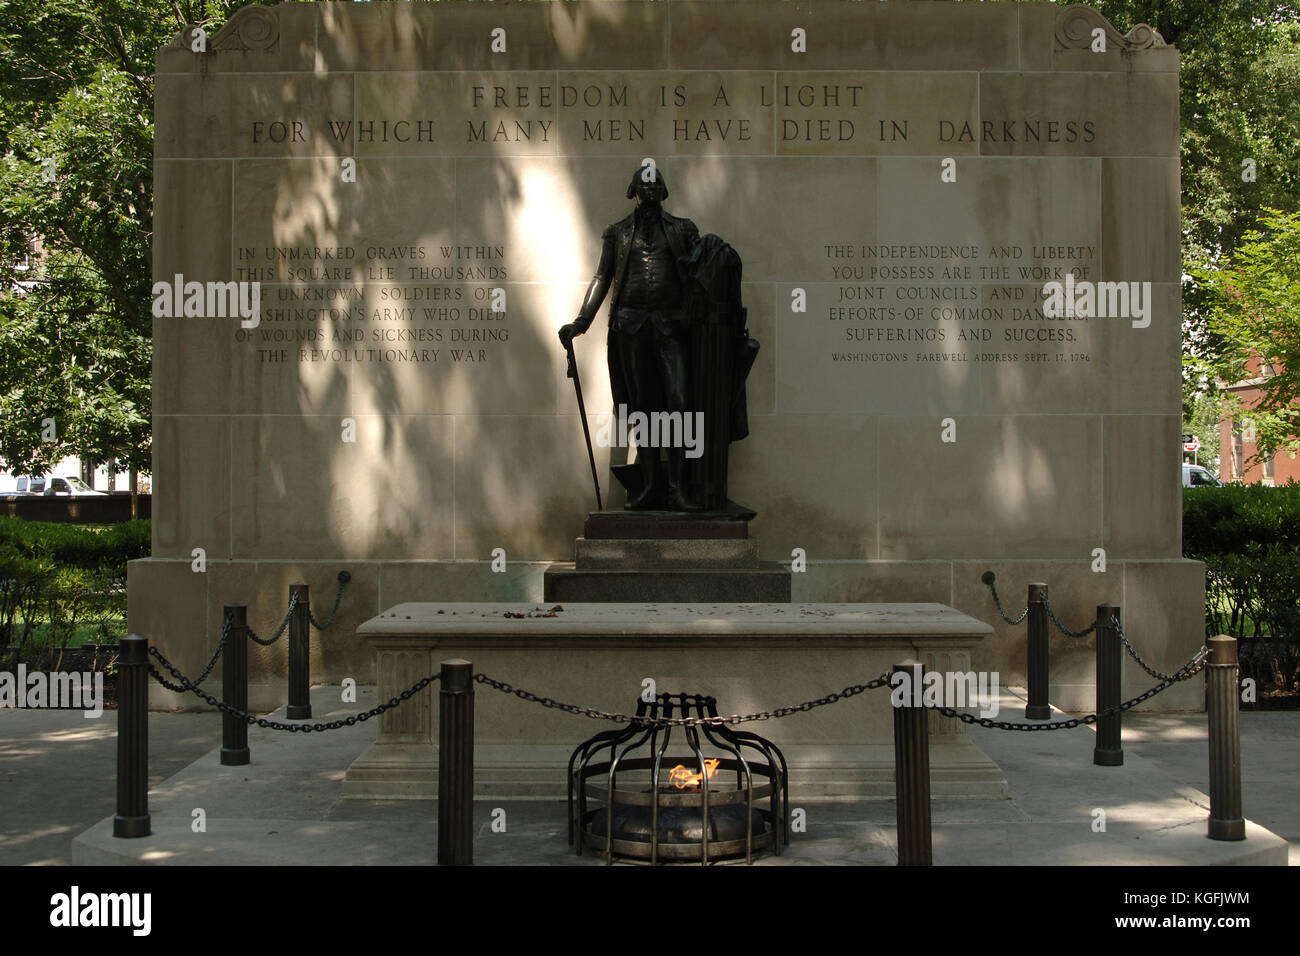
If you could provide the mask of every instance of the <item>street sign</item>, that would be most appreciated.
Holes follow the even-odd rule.
[[[1183,450],[1188,453],[1196,453],[1199,449],[1200,444],[1198,436],[1193,435],[1183,435]]]

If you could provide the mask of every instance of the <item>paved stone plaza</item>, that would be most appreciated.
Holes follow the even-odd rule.
[[[372,801],[342,799],[343,772],[374,736],[364,724],[320,735],[285,734],[250,728],[251,765],[222,768],[217,759],[221,720],[216,714],[151,714],[151,807],[154,835],[138,841],[110,837],[114,797],[114,714],[89,722],[78,712],[10,711],[0,725],[0,752],[5,758],[10,806],[0,823],[0,864],[124,863],[191,864],[430,864],[436,860],[437,805],[431,801]],[[1125,766],[1110,769],[1092,766],[1093,732],[1086,728],[1032,734],[971,730],[1006,773],[1010,800],[935,800],[933,807],[935,865],[1285,863],[1289,840],[1291,862],[1300,864],[1300,714],[1268,712],[1242,714],[1243,791],[1249,838],[1243,843],[1214,842],[1205,837],[1207,770],[1205,715],[1149,714],[1125,717]],[[785,854],[764,864],[895,864],[894,801],[883,799],[847,804],[808,804],[808,833],[795,835]],[[498,802],[485,797],[476,803],[476,864],[564,865],[597,862],[591,857],[578,861],[567,847],[563,803]],[[337,706],[338,688],[316,687],[312,696],[317,719],[343,716],[374,706],[373,688],[362,688],[357,705]],[[1092,811],[1099,806],[1108,812],[1107,833],[1091,832]],[[192,811],[199,806],[207,813],[207,833],[191,832]],[[506,833],[491,832],[492,809],[506,810]],[[574,737],[590,734],[594,722],[574,717]],[[1003,701],[1006,715],[1024,702],[1008,694]],[[477,707],[494,707],[494,698],[480,691]]]

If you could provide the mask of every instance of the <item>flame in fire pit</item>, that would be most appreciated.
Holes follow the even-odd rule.
[[[693,772],[685,766],[680,764],[672,768],[669,773],[669,780],[678,790],[700,786],[703,780],[712,776],[720,764],[720,758],[708,758],[704,760],[705,772],[703,776],[697,772]]]

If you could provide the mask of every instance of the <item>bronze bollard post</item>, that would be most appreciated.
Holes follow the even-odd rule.
[[[117,800],[113,828],[114,838],[136,838],[151,835],[151,822],[148,805],[148,642],[144,637],[132,634],[121,641],[118,664]]]
[[[1046,583],[1030,583],[1028,587],[1027,662],[1028,690],[1028,700],[1025,712],[1026,719],[1051,719],[1051,710],[1049,699],[1049,641],[1046,605],[1048,588]]]
[[[286,713],[288,719],[295,720],[312,718],[312,711],[309,695],[310,598],[308,584],[290,584],[290,600],[297,599],[289,624],[288,679],[288,703]]]
[[[1221,635],[1209,639],[1209,660],[1206,667],[1207,679],[1207,708],[1209,723],[1209,767],[1210,813],[1208,824],[1208,837],[1215,840],[1238,841],[1246,838],[1242,806],[1239,728],[1239,672],[1237,640],[1233,637]]]
[[[1096,648],[1096,712],[1100,715],[1104,710],[1118,706],[1121,702],[1121,680],[1123,653],[1119,634],[1121,607],[1113,604],[1097,605]],[[1098,718],[1093,764],[1100,766],[1119,766],[1123,764],[1122,736],[1122,712],[1117,712]]]
[[[233,708],[246,712],[248,708],[248,642],[245,604],[225,605],[224,614],[229,623],[229,630],[222,661],[223,683],[223,702]],[[223,743],[220,755],[220,765],[241,766],[249,763],[248,726],[242,719],[222,711]]]
[[[895,781],[898,842],[898,866],[932,866],[932,851],[929,752],[926,712],[921,703],[923,663],[910,659],[895,665],[891,677],[891,687],[897,689],[900,684],[899,674],[904,673],[908,677],[900,682],[906,691],[900,705],[894,705]]]
[[[439,698],[439,730],[438,865],[471,865],[473,852],[473,709],[474,701],[472,663],[464,660],[442,661]]]

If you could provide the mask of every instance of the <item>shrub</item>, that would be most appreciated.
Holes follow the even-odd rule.
[[[1270,487],[1259,485],[1230,485],[1220,488],[1200,487],[1184,491],[1183,546],[1185,555],[1200,559],[1200,555],[1238,553],[1243,547],[1275,545],[1291,551],[1300,551],[1300,484],[1292,482],[1284,486]]]
[[[148,556],[150,549],[150,523],[148,519],[125,522],[103,529],[82,525],[5,519],[0,521],[0,556],[13,555],[33,559],[48,559],[58,566],[113,571],[124,578],[127,561]]]
[[[29,649],[61,653],[79,634],[105,642],[125,636],[126,616],[126,562],[150,554],[150,521],[131,521],[106,528],[6,519],[0,521],[0,645],[18,644],[14,662]]]
[[[1243,674],[1254,677],[1261,687],[1272,687],[1287,694],[1295,690],[1300,679],[1300,483],[1277,487],[1257,485],[1186,489],[1184,495],[1183,538],[1184,556],[1206,563],[1206,635],[1229,634],[1239,638]]]

